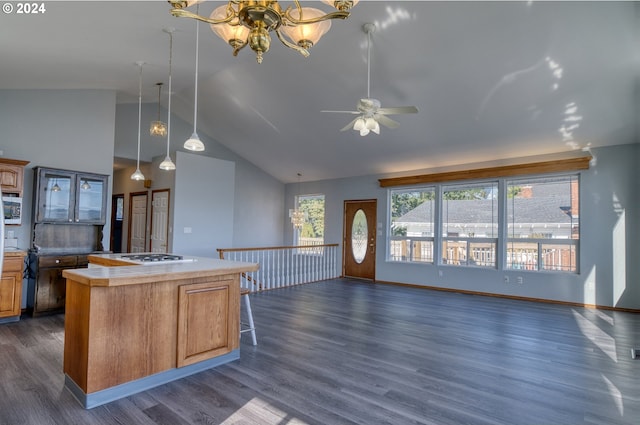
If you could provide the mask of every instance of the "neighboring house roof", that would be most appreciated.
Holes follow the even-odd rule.
[[[518,223],[534,223],[569,224],[573,220],[570,214],[571,206],[570,198],[566,194],[562,196],[537,197],[529,198],[513,198],[506,201],[514,207],[507,210],[515,210],[518,215]],[[498,200],[486,199],[481,200],[447,200],[443,206],[443,220],[450,223],[492,223],[497,215]],[[394,223],[422,223],[432,221],[431,202],[426,202],[397,219]],[[506,218],[510,221],[514,218],[510,215]]]

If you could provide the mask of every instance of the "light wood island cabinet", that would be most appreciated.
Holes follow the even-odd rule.
[[[65,385],[85,408],[91,408],[239,358],[240,300],[240,273],[259,269],[257,264],[202,258],[183,263],[105,267],[92,265],[119,265],[116,254],[88,255],[90,267],[85,269],[64,270],[63,275],[67,279],[64,356]]]

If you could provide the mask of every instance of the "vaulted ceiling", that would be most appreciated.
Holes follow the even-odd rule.
[[[640,2],[575,2],[521,1],[508,2],[360,1],[346,21],[336,21],[307,58],[281,45],[275,36],[262,64],[257,64],[252,50],[244,49],[237,55],[204,24],[200,25],[199,130],[285,183],[296,181],[299,171],[305,181],[382,173],[390,173],[628,143],[639,143],[640,99]],[[116,89],[118,103],[137,103],[138,73],[135,61],[145,60],[144,102],[156,103],[156,81],[168,81],[168,37],[162,28],[175,27],[174,40],[172,110],[189,123],[193,122],[195,21],[171,16],[167,1],[47,1],[45,13],[26,15],[0,14],[0,89]],[[395,116],[401,127],[362,137],[354,130],[339,132],[354,116],[320,113],[321,109],[353,110],[367,91],[367,46],[363,23],[376,23],[371,50],[371,96],[381,101],[383,107],[416,105],[419,114]],[[115,155],[135,158],[135,146],[118,140]],[[143,160],[162,154],[165,146],[146,144],[142,147]],[[221,2],[206,2],[199,7],[206,14]],[[172,135],[176,150],[189,135]],[[329,10],[325,4],[301,1],[303,5]]]

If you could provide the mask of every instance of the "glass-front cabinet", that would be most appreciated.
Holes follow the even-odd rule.
[[[36,186],[34,208],[35,216],[33,220],[37,223],[68,223],[105,224],[106,216],[107,183],[108,176],[104,175],[38,167],[34,168]]]

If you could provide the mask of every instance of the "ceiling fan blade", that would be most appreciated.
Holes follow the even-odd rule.
[[[322,110],[319,112],[324,113],[336,113],[355,114],[361,114],[361,112],[357,111],[347,111],[329,110]]]
[[[414,106],[407,106],[405,107],[399,107],[383,108],[379,108],[377,112],[380,114],[388,115],[399,114],[417,113],[418,109]]]
[[[348,124],[340,130],[341,132],[346,131],[353,128],[353,126],[358,119],[360,119],[360,117],[357,117],[354,119]]]
[[[393,129],[399,127],[399,123],[383,115],[380,115],[376,114],[375,119],[381,124],[391,129]]]

